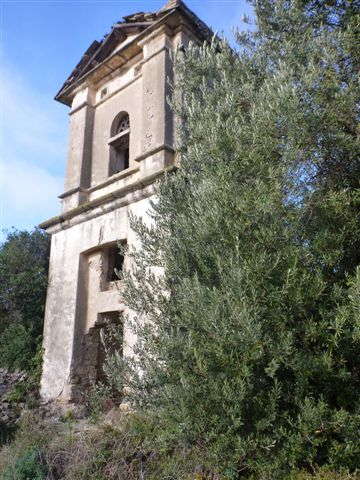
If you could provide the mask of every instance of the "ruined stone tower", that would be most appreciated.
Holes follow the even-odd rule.
[[[172,0],[157,13],[136,13],[115,24],[109,34],[100,42],[93,42],[55,98],[70,107],[70,140],[64,193],[60,196],[63,212],[40,226],[52,235],[49,280],[45,317],[43,373],[41,383],[41,395],[44,400],[78,401],[88,385],[101,377],[103,356],[102,331],[111,322],[121,322],[121,313],[127,310],[121,299],[121,283],[113,271],[129,268],[129,259],[119,255],[118,243],[134,244],[135,240],[128,223],[128,215],[130,211],[139,216],[146,215],[153,192],[153,183],[174,161],[174,130],[172,113],[167,103],[168,87],[167,79],[172,77],[171,52],[180,45],[186,46],[189,41],[203,41],[211,32],[180,0]],[[124,350],[130,349],[134,341],[125,323],[123,327]]]

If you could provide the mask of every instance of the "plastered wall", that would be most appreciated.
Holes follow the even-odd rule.
[[[118,70],[114,71],[97,83],[86,81],[76,87],[70,114],[70,130],[68,162],[64,193],[60,197],[62,201],[62,215],[48,224],[47,231],[52,234],[49,282],[45,316],[43,373],[41,381],[41,395],[44,400],[59,400],[65,402],[78,402],[91,381],[96,380],[96,344],[99,324],[104,313],[127,312],[126,306],[122,304],[120,285],[103,288],[104,249],[109,245],[120,240],[126,240],[130,248],[136,244],[136,237],[129,227],[128,212],[146,219],[154,189],[153,183],[163,170],[174,163],[174,119],[167,101],[170,91],[168,81],[172,81],[172,67],[170,51],[174,44],[184,40],[184,35],[171,36],[167,26],[163,26],[138,42],[143,51]],[[129,168],[110,177],[108,173],[110,131],[113,120],[121,112],[128,112],[130,119],[130,163]],[[125,322],[124,327],[124,353],[130,353],[135,340]],[[125,259],[124,268],[130,268],[129,260]]]
[[[117,289],[100,292],[101,263],[99,257],[102,247],[119,240],[126,239],[130,247],[136,245],[136,239],[128,224],[128,211],[145,218],[149,207],[149,199],[145,198],[127,207],[120,208],[102,216],[89,220],[57,233],[52,236],[49,285],[46,309],[45,335],[44,348],[45,348],[43,374],[41,385],[41,395],[45,400],[54,399],[65,400],[76,399],[81,382],[80,374],[86,375],[86,365],[82,365],[82,339],[95,324],[98,314],[110,311],[122,311],[126,309],[121,300],[121,294]],[[134,341],[130,332],[125,326],[125,349],[130,349]]]

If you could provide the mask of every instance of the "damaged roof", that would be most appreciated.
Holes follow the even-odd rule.
[[[95,40],[86,51],[55,97],[56,100],[68,104],[63,98],[63,94],[67,91],[84,76],[103,62],[112,54],[118,45],[126,40],[129,35],[139,34],[160,20],[165,16],[173,11],[179,10],[183,13],[191,20],[199,34],[205,39],[211,36],[212,32],[207,25],[198,18],[196,14],[189,9],[182,0],[170,0],[157,12],[139,12],[123,17],[123,20],[116,23],[112,26],[110,33],[105,35],[101,41]]]

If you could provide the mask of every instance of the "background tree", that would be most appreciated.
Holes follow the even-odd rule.
[[[311,470],[322,465],[353,470],[360,468],[360,405],[359,401],[360,375],[359,342],[360,338],[359,203],[359,48],[358,37],[359,17],[355,2],[345,1],[253,1],[257,17],[255,33],[238,34],[238,52],[215,39],[211,45],[189,48],[176,59],[177,83],[174,108],[179,118],[179,149],[182,167],[175,173],[168,174],[158,188],[158,201],[152,205],[152,222],[150,226],[132,217],[132,225],[142,241],[142,249],[134,254],[135,269],[126,278],[125,301],[137,314],[132,326],[139,339],[134,358],[109,357],[107,368],[109,378],[127,387],[130,402],[158,420],[155,438],[169,451],[188,452],[202,466],[227,478],[282,479],[293,467]],[[172,471],[173,478],[183,478],[177,464]]]
[[[34,358],[41,345],[44,311],[47,283],[49,251],[49,236],[36,228],[33,232],[14,230],[8,233],[6,240],[0,247],[0,366],[5,367],[11,370],[19,369],[28,371],[32,369]]]

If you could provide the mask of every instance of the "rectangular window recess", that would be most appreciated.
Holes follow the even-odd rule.
[[[130,129],[127,129],[112,137],[108,140],[108,144],[111,145],[115,145],[119,139],[120,140],[123,137],[130,134]]]
[[[108,175],[111,176],[124,170],[128,169],[130,165],[129,162],[129,134],[122,131],[122,135],[117,138],[116,141],[113,141],[110,146],[110,155]]]
[[[115,282],[120,280],[118,274],[123,271],[124,259],[124,255],[121,250],[117,244],[109,246],[106,250],[107,262],[107,267],[106,278],[108,282]],[[124,241],[120,243],[125,246],[126,242]]]
[[[109,354],[112,355],[117,351],[122,357],[123,353],[123,339],[124,335],[123,330],[123,323],[122,312],[118,311],[112,311],[99,314],[97,325],[92,330],[91,340],[93,344],[93,353],[92,364],[95,364],[96,378],[95,380],[107,384],[107,377],[103,369]]]
[[[102,312],[97,315],[97,319],[95,327],[101,327],[99,328],[109,325],[122,325],[123,323],[123,312],[121,311],[110,311],[106,312]]]

